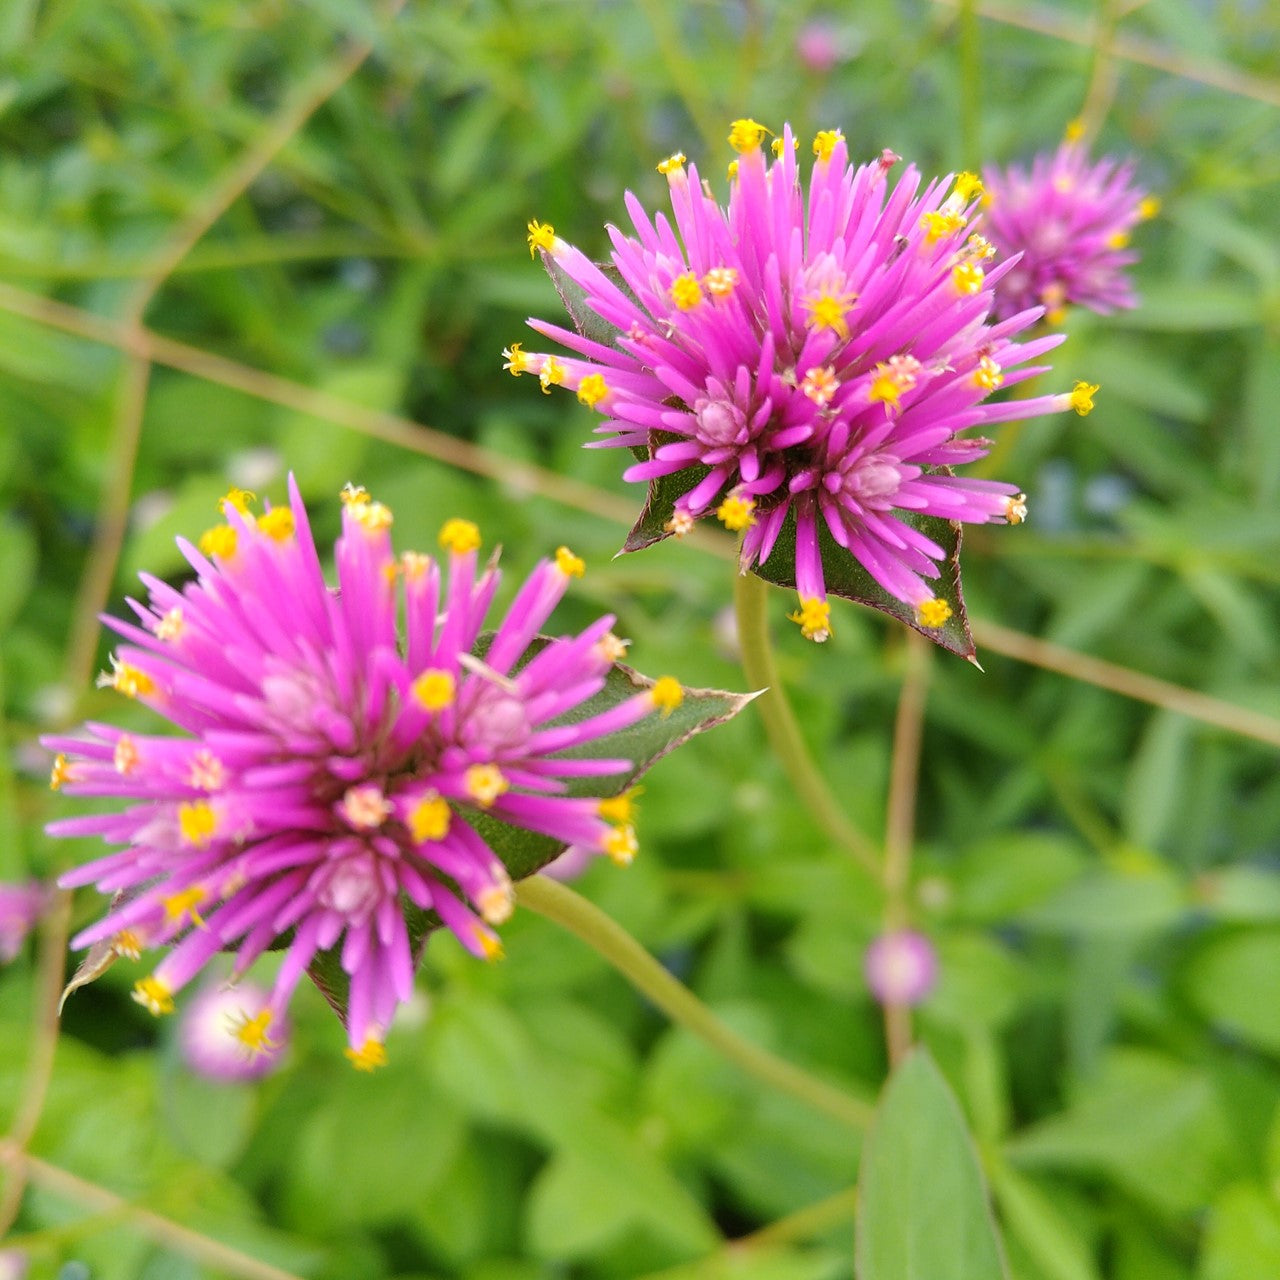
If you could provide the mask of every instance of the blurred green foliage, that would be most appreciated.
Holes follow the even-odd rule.
[[[1013,160],[1054,144],[1084,101],[1095,62],[1091,5],[1004,6],[1005,22],[925,1],[820,4],[411,0],[393,23],[351,0],[11,0],[0,9],[0,282],[116,324],[176,233],[350,39],[371,39],[373,54],[311,117],[163,281],[144,318],[154,332],[351,404],[416,419],[511,462],[533,462],[617,495],[616,523],[356,431],[350,411],[317,416],[250,376],[249,391],[156,362],[133,460],[121,424],[122,352],[0,299],[0,878],[53,874],[79,853],[40,834],[53,809],[37,733],[79,715],[119,717],[113,694],[69,681],[67,648],[104,487],[123,464],[131,518],[109,606],[118,610],[138,568],[179,573],[174,534],[199,535],[231,482],[277,497],[291,468],[331,538],[341,483],[355,478],[396,510],[398,545],[428,547],[446,516],[474,518],[503,551],[510,582],[562,541],[592,566],[562,615],[565,628],[614,610],[642,668],[710,687],[740,688],[724,623],[731,569],[691,545],[609,560],[638,505],[610,457],[582,449],[589,413],[501,374],[500,348],[558,303],[522,243],[531,216],[597,254],[626,187],[660,205],[656,159],[681,148],[716,176],[730,118],[843,129],[856,156],[890,146],[928,171]],[[940,951],[943,980],[917,1021],[977,1136],[1015,1280],[1273,1280],[1280,1263],[1280,786],[1273,747],[984,652],[985,674],[940,654],[933,663],[920,782],[913,912]],[[357,1077],[340,1057],[340,1030],[315,992],[301,992],[287,1066],[261,1085],[213,1088],[185,1075],[170,1034],[129,1001],[127,963],[69,1002],[35,1155],[302,1277],[629,1278],[688,1262],[690,1275],[758,1280],[838,1280],[851,1274],[851,1214],[726,1256],[721,1243],[825,1198],[856,1179],[859,1143],[794,1101],[768,1095],[654,1011],[583,946],[527,914],[505,929],[507,963],[482,967],[444,936],[427,948],[421,1014],[392,1029],[386,1071]],[[1052,384],[1102,383],[1095,414],[1035,422],[1009,442],[1000,470],[1032,495],[1032,523],[966,535],[966,593],[973,613],[1280,718],[1280,211],[1280,68],[1267,4],[1155,0],[1125,14],[1100,148],[1133,155],[1165,214],[1139,232],[1141,308],[1108,320],[1073,315]],[[881,1020],[861,978],[861,950],[880,927],[881,889],[824,839],[789,791],[750,711],[656,768],[643,794],[642,856],[628,872],[596,866],[581,886],[742,1033],[866,1098],[885,1075]],[[781,628],[779,662],[825,769],[858,824],[880,833],[904,637],[882,618],[838,607],[835,638],[820,650]],[[14,1231],[41,1277],[166,1280],[221,1275],[156,1244],[129,1222],[35,1188]],[[0,974],[0,1124],[10,1120],[31,1051],[34,964],[25,957]],[[831,65],[805,64],[796,42],[821,24]]]

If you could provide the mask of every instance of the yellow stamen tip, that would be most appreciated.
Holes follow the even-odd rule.
[[[1139,202],[1138,211],[1139,217],[1144,220],[1149,220],[1157,216],[1161,212],[1162,202],[1157,196],[1147,196]]]
[[[677,680],[670,676],[663,676],[656,681],[649,692],[655,708],[659,709],[664,719],[680,706],[684,698],[684,690]]]
[[[590,408],[594,408],[605,398],[609,391],[608,385],[601,374],[595,373],[584,376],[580,381],[577,392],[577,397],[580,403]]]
[[[172,1013],[175,1008],[171,990],[152,974],[135,982],[131,997],[155,1016]]]
[[[703,292],[702,287],[696,275],[691,272],[685,272],[675,278],[672,283],[670,290],[673,302],[679,310],[688,311],[696,307],[703,299]]]
[[[512,342],[509,347],[503,349],[502,354],[504,361],[503,368],[511,373],[513,377],[517,377],[529,370],[530,355],[523,350],[521,342]]]
[[[813,597],[801,597],[798,611],[788,615],[789,620],[797,623],[800,627],[802,636],[818,643],[825,642],[833,633],[830,621],[830,605],[828,601]]]
[[[829,161],[836,146],[843,138],[842,132],[839,128],[831,130],[821,130],[816,134],[813,144],[813,152],[816,158],[822,162]]]
[[[735,151],[744,154],[758,150],[765,135],[771,132],[764,126],[749,118],[743,118],[732,122],[728,141]]]
[[[1070,394],[1070,407],[1080,416],[1087,416],[1094,408],[1093,397],[1100,389],[1099,384],[1089,384],[1083,381],[1076,381]]]
[[[475,764],[468,767],[464,776],[464,788],[468,796],[483,808],[488,808],[509,789],[510,784],[497,765],[490,764]]]
[[[565,368],[562,362],[553,355],[549,355],[544,358],[542,368],[538,375],[543,394],[550,394],[550,388],[563,383],[565,375]]]
[[[576,555],[566,546],[560,546],[555,553],[555,562],[559,571],[567,577],[582,577],[585,573],[586,566],[585,561]]]
[[[717,517],[727,529],[733,532],[741,532],[755,524],[754,510],[755,500],[730,493],[722,502],[716,510]]]
[[[657,164],[656,168],[658,172],[664,175],[671,175],[681,172],[686,161],[686,156],[681,152],[675,152]]]
[[[960,173],[955,180],[955,193],[965,203],[982,196],[985,189],[982,181],[979,175],[966,171]]]
[[[284,542],[293,535],[295,528],[295,521],[292,509],[278,505],[259,517],[257,524],[260,531],[275,541]]]
[[[1006,521],[1012,525],[1020,524],[1026,521],[1028,513],[1027,499],[1025,494],[1020,493],[1006,500]]]
[[[478,527],[475,523],[463,519],[453,518],[446,521],[439,534],[439,545],[444,549],[456,555],[461,555],[478,549],[481,544],[481,535]]]
[[[1079,118],[1076,118],[1067,123],[1064,133],[1066,141],[1071,142],[1079,141],[1085,135],[1085,126],[1083,120]]]
[[[938,597],[925,601],[917,607],[916,614],[917,621],[924,627],[934,629],[941,627],[952,615],[951,605],[944,599]]]
[[[415,804],[408,814],[408,824],[411,836],[416,844],[442,840],[449,830],[452,814],[447,802],[437,794],[432,793],[427,795]]]
[[[967,295],[975,294],[981,291],[984,279],[984,270],[972,261],[966,261],[958,264],[953,268],[952,275],[953,282],[958,292]]]
[[[55,757],[50,776],[50,790],[58,791],[66,782],[73,780],[73,775],[65,753],[58,753]]]
[[[634,828],[629,824],[623,824],[611,830],[603,837],[602,846],[605,853],[615,865],[622,867],[630,865],[639,850]]]
[[[243,1012],[233,1016],[233,1034],[243,1047],[256,1057],[271,1053],[280,1048],[280,1042],[268,1035],[273,1016],[271,1010],[264,1009],[252,1017]]]
[[[217,814],[213,808],[206,800],[180,803],[178,810],[178,824],[183,839],[186,843],[199,847],[207,845],[216,832],[218,824]]]
[[[348,481],[343,487],[339,494],[340,499],[345,506],[369,502],[370,496],[367,490],[362,486],[357,485]]]
[[[617,824],[628,824],[634,821],[636,805],[633,798],[639,794],[641,788],[631,788],[616,796],[603,798],[598,802],[597,811],[600,817],[609,822]]]
[[[242,515],[248,515],[250,505],[256,498],[255,492],[233,486],[219,501],[218,508],[225,514],[228,508],[232,508]]]
[[[385,1048],[382,1042],[370,1036],[363,1043],[359,1048],[349,1047],[344,1050],[344,1054],[356,1070],[371,1073],[376,1069],[385,1065],[387,1060]]]
[[[411,686],[413,696],[423,708],[434,713],[452,705],[456,695],[456,682],[453,674],[445,670],[429,668],[416,677]]]
[[[553,249],[555,242],[555,234],[554,227],[550,224],[544,224],[532,219],[528,224],[528,232],[527,239],[532,259],[538,250],[549,252]]]

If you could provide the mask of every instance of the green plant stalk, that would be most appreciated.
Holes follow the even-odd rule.
[[[982,79],[981,58],[981,45],[976,0],[960,0],[959,13],[960,96],[959,103],[959,123],[963,165],[977,170],[984,157],[981,148],[980,128]]]
[[[749,688],[766,692],[757,702],[770,744],[795,791],[824,830],[878,881],[882,875],[875,845],[846,817],[817,767],[780,680],[769,635],[767,605],[768,587],[760,577],[746,572],[735,577],[734,596],[741,661]]]
[[[518,903],[557,924],[590,946],[675,1023],[696,1035],[752,1077],[858,1131],[867,1128],[874,1114],[873,1107],[748,1041],[731,1029],[612,918],[573,890],[539,874],[517,883]]]

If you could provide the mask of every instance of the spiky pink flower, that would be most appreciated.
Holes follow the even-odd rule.
[[[65,874],[60,883],[120,895],[104,919],[81,932],[74,945],[105,944],[122,953],[173,944],[134,996],[155,1014],[171,1011],[174,997],[221,950],[236,950],[236,978],[266,947],[284,946],[284,958],[267,1004],[238,1031],[243,1044],[265,1051],[295,985],[319,952],[335,949],[349,980],[348,1055],[363,1069],[382,1061],[382,1036],[397,1006],[411,995],[415,958],[401,899],[434,912],[470,952],[489,958],[500,951],[493,927],[507,918],[514,902],[510,878],[481,832],[489,818],[628,861],[636,849],[627,800],[570,797],[567,780],[626,771],[626,758],[583,758],[576,749],[678,704],[684,691],[668,676],[597,715],[577,710],[600,690],[624,647],[605,616],[578,635],[532,643],[583,562],[564,547],[534,569],[479,657],[476,647],[499,580],[494,562],[478,567],[479,531],[469,522],[451,519],[440,533],[448,569],[422,553],[393,554],[388,509],[349,486],[336,549],[337,590],[327,586],[300,496],[291,481],[289,502],[254,519],[240,491],[223,500],[226,523],[204,535],[200,549],[178,542],[197,577],[181,591],[145,574],[149,602],[129,601],[141,625],[106,619],[124,639],[103,682],[149,706],[183,732],[181,737],[144,735],[90,722],[87,736],[48,739],[57,753],[53,781],[71,794],[120,797],[134,802],[124,812],[71,818],[50,826],[56,836],[100,836],[124,848]]]
[[[268,1002],[268,991],[250,982],[228,987],[207,983],[183,1009],[179,1026],[179,1045],[183,1059],[191,1071],[210,1080],[233,1083],[259,1079],[278,1068],[290,1034],[287,1019],[272,1023],[270,1040],[262,1052],[253,1051],[244,1044],[244,1028],[260,1017]]]
[[[0,883],[0,963],[8,963],[14,959],[48,903],[49,895],[47,889],[37,881],[33,880],[23,884]]]
[[[867,983],[875,999],[882,1004],[915,1005],[924,1000],[936,984],[938,966],[936,954],[928,938],[916,931],[903,929],[888,932],[879,936],[868,946],[864,958],[864,966]]]
[[[1070,136],[1054,153],[1035,156],[1028,171],[1016,165],[985,170],[984,231],[1001,256],[1021,255],[995,287],[995,315],[1004,318],[1041,304],[1050,323],[1061,323],[1068,305],[1079,305],[1103,315],[1137,303],[1127,271],[1139,256],[1128,247],[1133,226],[1157,213],[1160,203],[1133,183],[1134,165],[1108,157],[1092,162],[1082,141]]]
[[[602,416],[599,445],[639,450],[644,456],[624,477],[680,489],[664,532],[679,534],[710,513],[742,533],[743,568],[765,562],[789,519],[794,521],[798,623],[811,639],[829,634],[823,554],[851,555],[883,591],[914,608],[922,626],[941,626],[950,609],[931,586],[947,553],[914,519],[920,515],[972,522],[1018,522],[1025,514],[1024,498],[1013,484],[953,475],[948,468],[983,457],[992,442],[968,432],[1011,420],[1082,406],[1070,393],[995,403],[990,395],[1043,371],[1031,362],[1062,340],[1055,334],[1017,345],[1012,338],[1040,317],[1038,305],[993,325],[993,291],[1012,263],[991,264],[992,247],[968,230],[982,187],[974,174],[925,183],[913,168],[890,185],[893,152],[854,169],[839,130],[819,133],[806,197],[789,127],[766,158],[763,126],[742,119],[729,137],[737,152],[727,209],[719,207],[683,154],[663,161],[675,221],[649,215],[630,192],[624,197],[635,235],[610,227],[614,270],[608,273],[541,223],[530,224],[530,249],[543,251],[553,272],[577,285],[592,316],[585,335],[534,319],[530,326],[574,352],[573,357],[506,349],[506,368],[570,390]]]

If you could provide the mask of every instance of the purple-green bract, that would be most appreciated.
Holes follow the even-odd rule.
[[[335,546],[337,589],[327,585],[299,493],[291,481],[291,501],[254,519],[242,491],[223,499],[226,522],[182,550],[197,575],[182,591],[144,574],[148,603],[130,602],[139,625],[105,619],[124,639],[103,682],[144,702],[183,733],[157,737],[90,722],[85,736],[51,738],[55,783],[69,793],[131,800],[124,812],[69,818],[49,827],[56,836],[100,836],[124,848],[63,875],[60,883],[120,895],[106,916],[73,940],[134,954],[144,947],[173,947],[135,988],[136,999],[157,1014],[173,1009],[173,997],[221,950],[236,951],[236,977],[266,948],[284,945],[284,958],[267,1003],[239,1029],[242,1042],[265,1052],[296,983],[320,953],[333,950],[346,974],[348,1053],[359,1068],[379,1065],[385,1028],[412,990],[415,956],[404,903],[434,912],[473,954],[490,957],[500,949],[492,927],[508,917],[514,899],[509,875],[478,829],[491,819],[627,861],[636,849],[627,796],[596,799],[568,795],[570,779],[626,772],[632,761],[573,753],[680,702],[684,692],[669,676],[601,711],[584,710],[626,648],[605,616],[576,636],[534,641],[582,562],[564,547],[535,568],[477,657],[478,643],[499,579],[495,564],[478,565],[479,531],[469,521],[449,520],[440,533],[448,568],[423,554],[392,552],[389,510],[359,489],[344,490],[343,530]]]
[[[818,134],[806,196],[789,127],[766,156],[762,125],[737,121],[729,138],[737,152],[727,209],[719,206],[683,154],[659,164],[669,183],[673,219],[650,215],[630,192],[624,198],[635,234],[610,227],[612,269],[603,269],[540,223],[530,224],[530,246],[543,252],[551,270],[573,281],[599,325],[579,325],[581,333],[533,319],[530,325],[574,353],[573,357],[508,348],[505,367],[569,389],[603,416],[600,445],[633,449],[643,456],[624,476],[679,491],[664,532],[680,534],[707,513],[742,531],[743,569],[764,564],[793,516],[798,620],[807,637],[827,638],[827,581],[821,544],[828,533],[836,555],[852,556],[884,593],[907,604],[925,627],[940,626],[951,610],[934,585],[948,553],[916,518],[1015,523],[1026,515],[1022,496],[1012,483],[953,475],[951,468],[985,456],[992,441],[967,433],[1004,422],[1086,405],[1075,393],[993,402],[990,394],[1044,371],[1032,362],[1062,340],[1059,334],[1012,341],[1042,314],[1037,304],[996,324],[989,319],[1000,278],[1015,267],[969,230],[983,186],[972,173],[926,183],[912,167],[891,184],[892,152],[855,169],[838,130]]]

